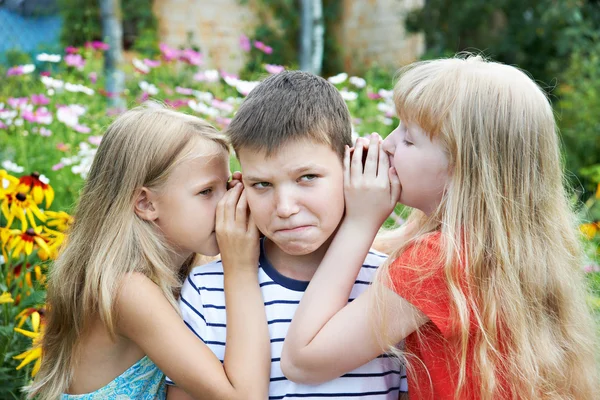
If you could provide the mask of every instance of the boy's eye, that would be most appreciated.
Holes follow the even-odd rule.
[[[198,193],[199,195],[206,196],[212,193],[212,188],[208,188],[203,190]]]
[[[412,146],[413,144],[413,143],[405,139],[402,140],[405,145],[408,146]]]
[[[305,182],[312,181],[317,178],[317,175],[311,174],[306,174],[301,177],[300,180]]]
[[[271,184],[267,182],[257,182],[253,184],[252,183],[252,187],[259,189],[265,188],[270,186]]]

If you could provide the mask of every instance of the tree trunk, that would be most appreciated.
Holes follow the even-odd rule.
[[[124,90],[124,75],[123,71],[119,69],[123,61],[122,36],[122,16],[120,0],[100,0],[100,4],[103,34],[104,39],[110,47],[104,54],[104,65],[106,80],[105,87],[111,107],[122,109],[126,108],[125,100],[122,97]]]
[[[324,28],[322,0],[301,0],[301,26],[300,67],[302,70],[316,74],[320,74],[322,69],[323,54],[324,46]]]

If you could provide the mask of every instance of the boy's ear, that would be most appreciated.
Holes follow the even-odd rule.
[[[145,187],[142,187],[137,196],[134,205],[134,211],[141,219],[149,221],[155,221],[158,217],[158,209],[155,202],[154,204],[152,201],[154,197],[154,193],[149,189]]]

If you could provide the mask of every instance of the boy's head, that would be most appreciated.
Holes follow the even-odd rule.
[[[307,255],[319,249],[332,236],[344,213],[343,174],[342,163],[345,145],[352,146],[350,117],[347,107],[338,90],[323,78],[301,71],[286,71],[267,78],[248,95],[226,131],[241,163],[249,206],[255,223],[264,235],[286,253],[292,255]]]

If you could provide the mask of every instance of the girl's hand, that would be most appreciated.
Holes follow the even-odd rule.
[[[245,191],[242,183],[236,183],[223,197],[219,202],[217,206],[216,219],[216,235],[225,272],[232,270],[237,271],[244,270],[248,270],[255,273],[258,267],[259,253],[259,231],[253,222],[252,218],[249,214]]]
[[[344,162],[344,187],[346,207],[346,213],[345,220],[352,221],[367,225],[377,231],[393,210],[400,193],[400,183],[396,174],[390,166],[388,157],[382,149],[381,138],[376,134],[372,134],[369,139],[363,138],[358,138],[352,155],[350,149],[346,147]],[[366,153],[366,158],[362,156]]]

